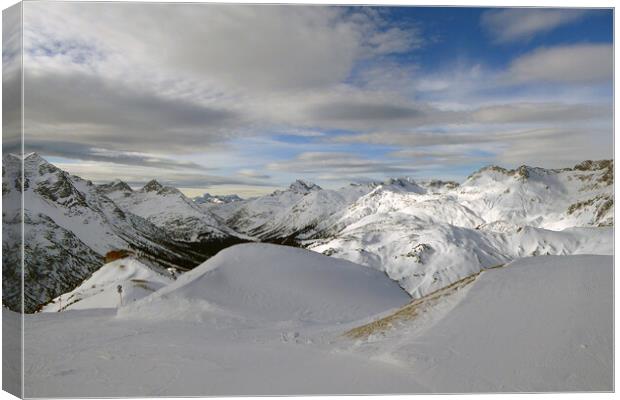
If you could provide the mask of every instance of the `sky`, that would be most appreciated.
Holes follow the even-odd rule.
[[[36,151],[61,168],[99,183],[121,178],[137,188],[152,179],[181,188],[188,195],[237,193],[246,197],[268,193],[300,177],[328,188],[401,176],[460,180],[489,163],[511,168],[524,164],[552,168],[571,166],[585,159],[613,158],[613,13],[607,9],[407,7],[346,7],[283,5],[234,5],[163,3],[34,2],[23,3],[24,94],[26,151]],[[8,64],[15,51],[5,45],[2,64]]]

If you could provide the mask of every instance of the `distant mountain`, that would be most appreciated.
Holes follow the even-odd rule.
[[[311,249],[385,271],[393,279],[397,280],[412,296],[421,296],[479,270],[522,257],[541,255],[591,254],[613,254],[613,161],[584,162],[572,168],[553,170],[523,166],[512,171],[497,167],[488,167],[474,173],[461,185],[427,184],[424,191],[400,191],[392,185],[380,185],[345,208],[324,219],[312,230],[298,237]]]
[[[142,217],[157,226],[163,229],[170,235],[176,239],[191,242],[206,242],[214,240],[247,239],[222,223],[222,221],[208,210],[201,207],[174,187],[164,186],[155,180],[151,180],[139,190],[127,190],[128,186],[122,182],[117,181],[99,186],[99,190],[118,205],[122,210]]]
[[[119,179],[117,179],[112,182],[106,184],[102,184],[98,186],[98,190],[102,193],[106,195],[112,193],[122,193],[126,195],[126,196],[130,196],[133,192],[132,188],[126,183]]]
[[[289,191],[305,195],[314,191],[318,191],[323,189],[321,187],[313,183],[303,180],[298,179],[289,186],[288,191]]]
[[[225,220],[227,224],[244,233],[265,240],[288,243],[293,243],[295,237],[301,236],[311,230],[328,217],[352,204],[362,196],[367,194],[377,187],[382,186],[394,191],[418,193],[426,191],[411,178],[395,178],[382,182],[374,182],[366,184],[352,184],[335,190],[323,189],[318,185],[302,180],[295,181],[285,190],[278,190],[269,195],[252,199],[222,207],[215,207],[210,210]]]
[[[612,160],[586,161],[571,168],[557,169],[547,169],[524,166],[511,170],[495,166],[486,167],[470,175],[456,192],[461,201],[481,216],[487,223],[502,221],[515,224],[526,225],[550,229],[560,229],[577,226],[605,226],[613,224],[613,159]]]
[[[287,243],[287,239],[315,226],[321,219],[332,214],[351,203],[364,194],[371,190],[372,185],[351,185],[338,190],[326,190],[313,183],[297,180],[290,185],[286,190],[277,190],[268,195],[211,208],[210,210],[221,218],[230,226],[238,231],[257,238],[263,240]]]
[[[204,193],[202,196],[198,196],[191,199],[197,204],[224,204],[233,202],[242,201],[243,199],[236,194],[224,195],[212,195],[208,193]]]

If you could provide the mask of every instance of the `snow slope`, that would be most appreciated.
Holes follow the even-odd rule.
[[[358,325],[394,312],[363,301],[367,298],[348,281],[352,278],[371,284],[370,296],[388,292],[379,279],[363,274],[364,269],[347,263],[345,269],[316,267],[320,260],[330,266],[338,260],[275,246],[251,245],[230,248],[238,257],[236,262],[215,259],[198,272],[120,310],[118,317],[113,310],[80,310],[61,313],[42,313],[25,316],[25,396],[30,397],[175,396],[422,393],[541,391],[610,391],[613,387],[612,256],[545,256],[522,259],[502,268],[484,271],[468,285],[440,299],[413,319],[401,321],[391,329],[368,338],[350,339],[343,334]],[[286,259],[297,272],[317,273],[308,287],[294,287],[304,294],[270,286],[273,278],[294,286],[297,282],[267,261]],[[258,288],[273,289],[278,293],[236,300],[226,296],[228,291],[254,279]],[[346,323],[350,316],[341,314],[343,306],[361,303],[356,316],[377,311],[381,314]],[[174,303],[183,296],[189,308],[175,307],[176,317],[163,307],[159,315],[150,311],[148,305]],[[322,294],[310,295],[324,285],[330,285],[328,309],[323,308]],[[398,306],[406,299],[392,283],[390,292],[396,297],[385,306]],[[270,305],[277,294],[282,305],[278,311],[252,304],[253,299]],[[197,312],[196,301],[204,301],[200,318],[178,318]],[[306,318],[297,310],[308,309],[315,318]],[[3,312],[5,322],[13,316]],[[204,287],[217,291],[211,296]],[[345,298],[338,293],[348,293],[352,298]]]
[[[117,286],[121,286],[123,304],[128,304],[149,295],[174,281],[173,278],[163,270],[158,271],[141,263],[136,259],[128,257],[106,264],[95,272],[77,288],[56,298],[42,308],[42,312],[51,312],[97,308],[118,308],[121,304],[121,299],[117,290]]]
[[[550,391],[611,391],[613,386],[613,258],[608,256],[543,256],[521,259],[501,268],[484,272],[467,288],[428,310],[417,320],[405,322],[396,329],[367,341],[356,343],[356,350],[381,359],[387,359],[411,369],[412,374],[433,392],[527,392]]]
[[[185,313],[190,312],[201,313],[205,307],[223,309],[231,313],[276,321],[346,322],[368,316],[406,303],[410,298],[400,287],[381,273],[347,261],[331,258],[306,250],[277,245],[252,243],[233,246],[222,251],[198,267],[184,274],[176,281],[144,300],[124,308],[119,313],[125,318],[138,318],[151,310],[160,318],[167,317],[174,318],[182,307]],[[175,316],[168,316],[162,309],[174,311]]]

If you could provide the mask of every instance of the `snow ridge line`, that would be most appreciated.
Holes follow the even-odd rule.
[[[488,270],[502,268],[508,264],[499,264],[494,266],[486,268],[476,273],[467,276],[451,284],[420,298],[416,299],[389,315],[352,329],[344,333],[343,336],[353,339],[367,339],[370,335],[384,332],[393,328],[396,321],[408,321],[412,320],[431,306],[435,304],[441,299],[450,295],[474,282],[480,274]]]

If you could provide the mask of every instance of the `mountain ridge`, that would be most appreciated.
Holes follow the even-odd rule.
[[[13,244],[19,242],[19,209],[22,185],[20,169],[23,160],[25,199],[25,234],[29,242],[26,249],[26,275],[32,290],[26,294],[29,312],[50,300],[73,289],[102,265],[102,259],[107,251],[126,248],[139,251],[148,263],[165,268],[190,269],[229,245],[250,241],[282,243],[301,247],[384,271],[412,295],[417,296],[487,267],[523,256],[546,254],[612,253],[613,200],[613,160],[584,161],[569,168],[551,169],[523,166],[513,169],[489,166],[474,172],[463,183],[435,180],[419,181],[406,177],[362,184],[353,184],[337,189],[324,189],[309,181],[297,180],[288,187],[265,196],[219,203],[201,204],[187,197],[176,188],[162,185],[155,178],[136,191],[119,179],[99,186],[60,169],[33,152],[23,158],[9,153],[3,157],[4,243],[5,304],[16,308],[19,292],[14,287],[21,278],[15,265]]]

